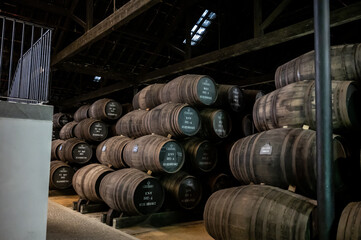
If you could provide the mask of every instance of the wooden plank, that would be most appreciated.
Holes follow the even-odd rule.
[[[263,35],[263,29],[261,28],[262,20],[262,0],[254,0],[253,8],[254,16],[253,14],[254,22],[254,36],[255,38]]]
[[[52,66],[78,53],[84,49],[89,45],[97,41],[110,33],[121,26],[125,24],[134,18],[161,1],[162,0],[131,0],[122,6],[122,7],[92,28],[65,48],[52,58],[51,65]]]
[[[185,71],[200,67],[216,62],[239,56],[243,54],[279,44],[285,42],[308,35],[312,34],[314,31],[313,19],[309,19],[299,23],[268,33],[260,37],[244,41],[219,50],[215,51],[174,64],[169,66],[149,73],[139,77],[136,81],[124,83],[120,82],[112,85],[63,102],[63,106],[71,106],[80,101],[84,101],[106,95],[129,87],[139,83],[149,82],[179,73]],[[330,26],[333,27],[337,26],[361,19],[361,3],[358,3],[333,11],[330,16]]]
[[[269,26],[284,10],[289,4],[292,0],[283,0],[278,6],[265,20],[261,25],[262,30],[263,30]]]
[[[87,31],[93,27],[93,9],[94,11],[93,7],[94,5],[93,0],[88,0],[86,3],[86,31]]]

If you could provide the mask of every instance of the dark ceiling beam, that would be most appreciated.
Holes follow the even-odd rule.
[[[152,81],[166,77],[192,69],[228,59],[248,53],[295,39],[314,33],[313,18],[266,34],[260,37],[248,40],[196,57],[168,66],[141,76],[137,79],[126,83],[121,82],[105,87],[102,95],[103,88],[65,101],[61,104],[64,106],[71,106],[79,101],[84,101],[106,95],[114,92],[119,91],[138,84]],[[361,19],[361,3],[357,3],[340,9],[334,10],[330,16],[330,26],[333,27],[337,26]]]
[[[262,20],[262,0],[254,0],[253,3],[253,9],[254,15],[253,13],[254,31],[254,36],[255,38],[263,35],[263,29],[261,28]]]
[[[93,18],[94,6],[93,0],[90,0],[86,1],[86,31],[90,30],[93,26],[93,20],[94,22]]]
[[[292,0],[283,0],[271,14],[262,22],[261,26],[262,30],[264,30],[280,15],[289,4]]]
[[[161,1],[162,0],[131,0],[125,4],[119,9],[92,28],[83,35],[66,47],[52,58],[51,64],[52,66],[78,53],[83,50],[88,46],[93,43],[106,36],[117,28],[125,24],[134,18]]]

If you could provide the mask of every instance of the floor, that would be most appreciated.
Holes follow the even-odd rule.
[[[213,239],[206,231],[202,220],[188,222],[175,224],[163,227],[156,227],[140,224],[135,226],[124,228],[119,228],[111,227],[101,222],[101,217],[104,212],[90,213],[81,214],[73,209],[73,202],[77,201],[78,197],[72,189],[68,191],[50,191],[49,195],[48,216],[47,240],[74,239],[81,240],[85,239],[94,240],[99,239],[103,240],[110,239],[122,239],[159,240],[211,240]]]

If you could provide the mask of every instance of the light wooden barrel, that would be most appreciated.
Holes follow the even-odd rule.
[[[178,77],[165,84],[160,95],[160,99],[162,103],[170,102],[177,103],[187,103],[191,105],[202,106],[208,106],[214,104],[217,98],[218,94],[216,84],[214,80],[210,76],[204,75],[187,74]]]
[[[59,135],[60,139],[64,140],[75,137],[74,130],[78,123],[79,122],[74,121],[70,121],[72,122],[69,122],[62,127],[59,133]]]
[[[331,73],[331,80],[348,80],[357,81],[361,80],[361,44],[347,44],[341,45],[331,46],[330,51]],[[276,88],[280,88],[294,82],[306,80],[315,80],[315,56],[314,51],[310,51],[280,66],[276,69],[275,76],[275,82]]]
[[[134,109],[141,109],[145,110],[147,109],[151,109],[161,104],[160,97],[161,91],[165,84],[151,84],[142,89],[136,94],[134,96],[132,100],[132,105]]]
[[[287,240],[291,239],[298,240],[305,240],[316,239],[317,231],[313,226],[317,220],[315,216],[317,208],[316,201],[294,193],[271,186],[253,185],[245,185],[221,190],[214,192],[208,199],[205,206],[203,217],[207,232],[215,239],[224,240],[234,239],[247,240],[257,240],[268,239]]]
[[[115,130],[117,135],[122,135],[136,138],[147,134],[145,127],[144,120],[145,116],[149,112],[145,110],[134,110],[130,112],[121,117],[117,122],[115,126]]]
[[[60,113],[55,113],[53,116],[53,128],[61,128],[70,121],[71,121],[71,119],[69,115],[68,114],[59,112]]]
[[[262,183],[287,189],[289,185],[296,186],[296,191],[308,196],[315,196],[317,183],[316,156],[316,132],[312,130],[307,130],[299,128],[280,128],[266,131],[240,139],[234,143],[230,151],[229,160],[230,168],[233,175],[241,184],[258,183]],[[342,177],[345,173],[339,171],[337,164],[341,166],[347,164],[347,155],[341,142],[337,138],[333,138],[333,157],[335,164],[334,172],[335,176],[335,189],[341,189],[343,185]]]
[[[66,189],[71,187],[72,185],[72,178],[74,174],[74,169],[72,168],[67,164],[61,161],[57,160],[50,162],[50,170],[49,185],[49,189]]]
[[[129,138],[125,136],[115,136],[105,140],[98,145],[96,149],[96,155],[99,162],[105,165],[109,165],[117,169],[127,167],[127,166],[123,158],[123,151],[125,147],[132,139]]]
[[[172,139],[158,135],[146,135],[135,139],[129,142],[125,147],[123,151],[123,156],[126,164],[131,167],[138,169],[142,171],[146,171],[150,170],[153,172],[174,173],[180,170],[184,164],[185,158],[184,150],[182,146],[176,141]]]
[[[144,119],[144,123],[147,133],[150,134],[152,133],[164,136],[168,136],[168,134],[175,137],[180,137],[193,136],[197,134],[200,129],[201,122],[198,110],[191,106],[187,104],[179,103],[164,103],[152,109],[147,113]]]
[[[164,200],[164,190],[157,179],[139,170],[132,168],[124,168],[111,173],[104,177],[100,185],[100,196],[109,207],[113,209],[129,215],[142,215],[157,212],[163,204]]]
[[[92,104],[87,104],[80,106],[75,112],[73,116],[74,120],[74,121],[79,122],[84,119],[89,118],[88,112],[91,105]]]
[[[241,112],[244,110],[245,106],[245,101],[243,91],[240,87],[236,85],[220,84],[217,87],[218,96],[216,102],[212,105],[221,108],[225,108],[228,110],[235,112]]]
[[[89,117],[103,121],[115,121],[121,117],[122,113],[122,105],[118,102],[112,99],[107,98],[103,98],[98,100],[91,104],[89,108],[88,113]]]
[[[361,202],[349,202],[343,210],[341,214],[341,216],[338,223],[337,234],[336,240],[359,240],[361,237]]]
[[[57,152],[59,159],[65,162],[69,162],[73,163],[84,164],[88,163],[92,157],[93,151],[90,145],[86,142],[80,139],[74,138],[70,138],[72,139],[65,140],[65,142],[60,145]]]
[[[312,129],[316,129],[316,114],[315,91],[315,81],[303,81],[290,84],[282,88],[276,90],[256,100],[253,110],[253,117],[254,123],[259,132],[275,128],[279,128],[284,126],[293,127],[301,127],[306,124]],[[360,92],[354,81],[332,81],[332,124],[334,132],[342,132],[348,130],[357,130],[361,129],[361,111],[356,107],[360,102]]]
[[[83,139],[89,142],[100,142],[106,139],[108,135],[108,127],[103,121],[95,119],[90,118],[86,118],[81,121],[75,126],[74,131],[75,136],[80,139]]]
[[[208,139],[206,138],[215,139],[222,139],[226,138],[230,135],[232,128],[232,121],[230,116],[228,112],[222,109],[209,108],[205,108],[201,110],[200,109],[201,124],[202,126],[200,132],[199,130],[199,135],[203,138]]]
[[[78,170],[75,173],[72,180],[73,182],[73,187],[76,192],[80,198],[88,200],[94,202],[102,202],[103,200],[99,192],[99,188],[102,180],[106,175],[114,171],[114,170],[108,167],[97,163],[93,163],[82,167]]]
[[[59,139],[54,139],[56,140],[52,140],[51,149],[51,159],[54,160],[58,160],[60,159],[58,155],[58,150],[61,144],[62,144],[66,141]]]

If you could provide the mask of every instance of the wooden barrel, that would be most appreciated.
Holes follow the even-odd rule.
[[[232,123],[231,118],[228,112],[222,109],[205,108],[200,111],[201,122],[202,126],[201,131],[200,129],[199,134],[202,138],[219,139],[223,139],[227,137],[228,137],[231,132],[232,127]]]
[[[361,44],[347,44],[341,45],[331,46],[330,51],[331,73],[331,80],[348,80],[357,81],[361,80]],[[310,51],[280,66],[276,69],[275,76],[275,82],[276,88],[280,88],[294,82],[306,80],[315,80],[315,56],[314,51]]]
[[[61,128],[70,121],[71,121],[71,119],[69,115],[65,113],[59,112],[60,113],[55,113],[53,116],[53,128]]]
[[[163,176],[160,180],[162,185],[166,191],[177,203],[179,207],[190,210],[196,208],[200,202],[202,198],[202,184],[200,180],[184,171],[180,171],[173,174],[167,174]]]
[[[231,149],[229,159],[230,168],[234,177],[243,184],[256,183],[263,183],[287,189],[289,185],[296,186],[296,191],[308,196],[316,196],[317,177],[316,164],[316,132],[312,130],[307,130],[299,128],[279,128],[266,131],[242,138],[235,142]],[[333,156],[334,162],[340,165],[347,165],[347,155],[340,141],[336,137],[333,140]],[[341,173],[335,164],[334,172],[335,178],[335,186],[336,190],[341,188],[343,184],[342,175],[346,173]]]
[[[185,151],[186,161],[191,169],[197,171],[195,172],[200,172],[204,173],[211,172],[217,166],[218,158],[218,152],[214,145],[208,140],[195,137],[185,138],[181,143]]]
[[[157,179],[143,172],[133,168],[124,168],[111,173],[104,177],[100,185],[100,196],[109,207],[118,211],[131,215],[143,215],[157,212],[162,207],[164,200],[164,190]]]
[[[80,106],[75,112],[73,116],[74,120],[74,121],[79,122],[84,119],[89,118],[88,112],[91,105],[92,104],[87,104]]]
[[[85,119],[84,119],[77,124],[74,129],[74,133],[77,138],[87,140],[85,141],[94,142],[100,142],[106,139],[108,134],[108,127],[103,121],[95,119],[89,118]]]
[[[341,216],[338,223],[337,235],[336,239],[339,240],[357,240],[361,238],[361,202],[351,202],[347,204],[347,205],[343,210],[341,214]]]
[[[58,154],[58,150],[61,144],[62,144],[66,141],[59,139],[54,139],[56,140],[52,140],[51,147],[51,160],[58,160],[60,159]]]
[[[246,114],[242,119],[241,127],[242,129],[243,136],[245,136],[245,137],[256,133],[257,131],[257,130],[254,124],[252,114]]]
[[[286,126],[291,127],[301,127],[306,124],[312,129],[316,129],[316,114],[315,91],[315,81],[303,81],[290,84],[282,88],[276,90],[258,99],[254,105],[253,112],[253,118],[256,128],[260,131]],[[360,92],[354,81],[332,81],[332,118],[333,129],[335,133],[350,130],[357,130],[361,129],[361,111],[356,107],[361,101]]]
[[[65,140],[70,138],[74,138],[75,137],[74,130],[78,123],[79,122],[72,121],[70,122],[69,122],[62,127],[59,133],[59,135],[60,139]]]
[[[294,193],[271,186],[253,185],[247,185],[220,190],[215,192],[208,198],[203,215],[205,226],[207,231],[213,238],[218,240],[239,239],[245,240],[252,239],[258,240],[265,239],[287,240],[291,239],[298,240],[304,240],[317,239],[317,229],[313,227],[316,223],[317,205],[316,201]]]
[[[191,106],[187,104],[179,103],[164,103],[152,109],[146,115],[144,119],[144,123],[146,130],[148,134],[153,133],[164,136],[168,136],[170,134],[171,136],[178,137],[193,136],[197,134],[200,129],[200,119],[198,110]]]
[[[185,157],[184,150],[180,144],[174,140],[158,135],[146,135],[135,139],[127,144],[126,145],[123,151],[123,156],[126,164],[131,167],[138,169],[142,171],[146,171],[150,170],[153,172],[174,173],[180,170],[184,163]]]
[[[145,129],[144,119],[148,111],[144,110],[134,110],[130,112],[121,117],[117,122],[115,126],[115,130],[117,135],[122,135],[136,138],[147,134],[147,133]]]
[[[107,98],[103,98],[98,100],[91,104],[89,108],[88,113],[89,117],[103,121],[115,121],[121,117],[122,113],[122,105],[118,102],[112,99]]]
[[[72,185],[72,178],[74,174],[74,170],[67,164],[61,161],[57,160],[50,162],[50,170],[49,185],[49,189],[66,189],[71,187]]]
[[[90,145],[86,142],[80,139],[76,138],[70,138],[72,139],[65,140],[65,142],[60,145],[58,149],[58,153],[59,159],[65,162],[69,162],[73,163],[84,164],[88,163],[92,157],[93,151]]]
[[[245,103],[243,91],[239,86],[235,85],[219,84],[217,87],[218,96],[216,101],[213,105],[220,108],[225,108],[228,110],[235,112],[241,112],[243,111],[245,107]]]
[[[187,103],[191,105],[202,106],[208,106],[214,104],[217,98],[218,94],[215,81],[211,77],[206,75],[201,75],[188,74],[177,77],[169,82],[163,87],[161,92],[160,99],[162,103],[170,102],[177,103]]]
[[[213,173],[207,177],[207,185],[210,191],[210,193],[213,193],[219,190],[232,187],[234,186],[234,182],[231,177],[231,176],[225,173]]]
[[[123,151],[125,147],[132,139],[129,138],[125,136],[115,136],[105,140],[98,145],[96,149],[96,155],[99,162],[105,165],[109,165],[113,167],[118,169],[127,167],[127,166],[123,158]]]
[[[57,128],[53,128],[52,131],[52,140],[55,140],[60,138],[59,133],[60,135],[60,130],[62,129]]]
[[[83,167],[76,171],[74,175],[72,180],[74,189],[81,199],[85,199],[94,202],[102,202],[103,200],[100,194],[100,185],[103,178],[115,170],[101,164],[96,163],[92,163]]]
[[[151,109],[161,104],[160,97],[161,91],[165,84],[151,84],[142,89],[136,94],[134,96],[132,100],[132,105],[134,109],[141,109],[145,110],[147,109]]]

